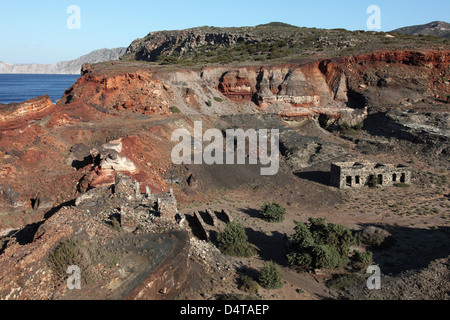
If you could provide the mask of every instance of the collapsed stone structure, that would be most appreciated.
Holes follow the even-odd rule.
[[[109,186],[104,186],[99,188],[91,189],[76,199],[75,204],[77,207],[85,209],[92,215],[103,221],[111,221],[116,220],[125,232],[133,232],[137,230],[141,230],[145,232],[151,232],[153,228],[162,223],[156,223],[155,218],[159,222],[166,221],[168,227],[172,226],[177,226],[179,222],[183,220],[178,213],[176,197],[175,199],[172,189],[167,193],[158,193],[152,194],[149,187],[145,188],[145,194],[141,194],[140,182],[134,181],[128,176],[119,172],[116,175],[115,183]]]
[[[401,165],[396,166],[389,164],[385,164],[365,162],[340,162],[331,164],[331,176],[330,183],[331,185],[341,189],[350,188],[356,188],[373,185],[382,186],[382,187],[389,186],[399,183],[409,184],[411,181],[411,176],[412,170],[409,166]]]

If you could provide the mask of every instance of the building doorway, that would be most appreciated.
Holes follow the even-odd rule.
[[[346,179],[346,185],[350,187],[352,187],[352,178],[351,176],[347,176]]]

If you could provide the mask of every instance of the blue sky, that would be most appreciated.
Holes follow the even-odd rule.
[[[205,25],[222,27],[241,26],[252,26],[273,21],[279,21],[299,26],[326,28],[367,29],[366,22],[370,15],[365,12],[369,5],[378,5],[381,10],[381,31],[389,31],[399,27],[426,23],[438,20],[450,22],[450,0],[349,0],[345,1],[327,0],[314,1],[292,0],[229,0],[225,1],[207,0],[146,0],[111,0],[107,1],[91,0],[48,0],[32,1],[18,0],[12,1],[0,0],[0,61],[11,63],[52,63],[64,60],[71,60],[97,49],[128,46],[134,39],[143,37],[152,31],[181,29]],[[68,29],[66,23],[70,15],[66,11],[70,5],[78,5],[81,13],[81,29]]]

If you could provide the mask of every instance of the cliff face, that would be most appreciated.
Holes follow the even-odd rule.
[[[4,126],[11,123],[35,119],[37,117],[41,117],[48,114],[55,106],[50,99],[48,95],[37,97],[38,98],[31,99],[19,104],[15,103],[7,105],[1,104],[0,105],[1,110],[0,115],[0,126]]]
[[[207,114],[232,114],[240,112],[276,113],[314,110],[338,109],[346,109],[346,77],[342,69],[337,70],[331,75],[320,70],[319,62],[303,65],[284,65],[269,67],[213,67],[196,70],[162,71],[149,68],[132,72],[112,74],[96,66],[84,66],[83,75],[72,88],[67,91],[60,102],[66,104],[80,99],[85,103],[99,105],[109,109],[124,110],[149,114],[166,114],[171,112],[170,107],[175,106],[187,114],[195,114],[199,112]]]
[[[83,75],[73,87],[68,90],[62,99],[62,103],[69,103],[79,99],[88,104],[100,105],[105,108],[115,110],[129,110],[136,113],[157,114],[168,114],[173,105],[186,114],[198,114],[276,113],[289,116],[312,114],[333,114],[339,117],[352,114],[354,109],[362,109],[371,103],[398,104],[409,98],[434,99],[438,97],[446,97],[449,93],[448,79],[449,51],[434,51],[422,52],[409,50],[394,52],[381,52],[337,59],[328,59],[299,64],[286,64],[266,66],[218,67],[207,67],[200,69],[180,69],[170,70],[147,66],[134,70],[125,63],[116,62],[109,67],[94,65],[84,65]],[[119,70],[132,70],[127,73]],[[404,87],[403,91],[398,89]]]

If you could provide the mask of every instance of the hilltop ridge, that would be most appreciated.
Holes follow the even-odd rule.
[[[429,23],[421,25],[417,25],[400,28],[392,31],[395,32],[410,35],[428,35],[450,39],[450,24],[442,21],[434,21]]]
[[[360,54],[381,50],[386,51],[412,49],[436,49],[449,48],[450,42],[446,39],[420,37],[398,33],[394,35],[383,32],[365,31],[361,30],[351,31],[343,29],[323,29],[299,27],[279,22],[273,22],[252,27],[240,27],[222,28],[206,26],[181,30],[159,31],[150,33],[143,38],[134,40],[127,49],[121,60],[154,62],[165,65],[181,64],[189,66],[211,64],[233,64],[270,61],[285,62],[311,57],[324,56],[333,57]]]

